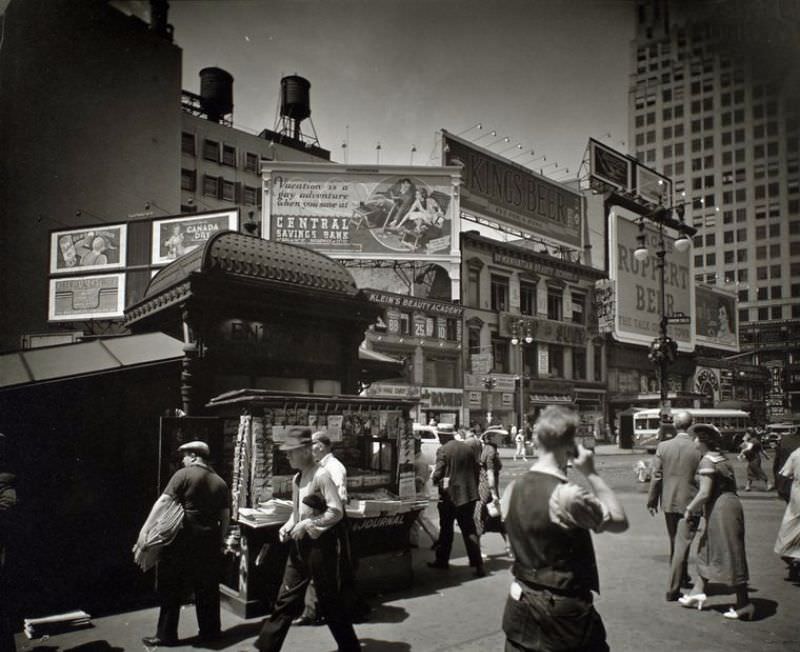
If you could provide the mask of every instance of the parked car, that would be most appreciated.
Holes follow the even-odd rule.
[[[450,441],[456,437],[457,432],[455,428],[452,424],[440,424],[437,426],[432,426],[415,423],[413,426],[414,433],[421,441],[421,453],[423,458],[429,465],[434,466],[436,459],[436,453],[439,447]]]
[[[796,431],[798,426],[792,423],[774,423],[766,426],[765,433],[762,439],[762,446],[765,448],[777,448],[783,436],[787,434],[791,434]]]

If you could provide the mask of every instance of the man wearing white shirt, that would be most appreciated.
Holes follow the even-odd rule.
[[[290,550],[281,587],[271,614],[264,622],[254,646],[260,650],[275,652],[280,650],[294,617],[301,609],[306,589],[312,579],[316,585],[321,609],[340,651],[354,652],[360,649],[349,615],[343,606],[338,581],[338,537],[334,527],[340,522],[344,510],[337,489],[328,472],[315,462],[312,452],[311,432],[308,427],[291,428],[280,448],[288,454],[290,466],[298,471],[292,482],[293,514],[279,531],[280,542],[289,542]],[[326,509],[320,514],[303,499],[317,495]]]

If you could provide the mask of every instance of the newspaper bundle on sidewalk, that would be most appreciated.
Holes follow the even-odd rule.
[[[38,618],[24,619],[24,631],[27,638],[32,639],[80,628],[87,627],[92,624],[90,615],[80,610],[60,614]]]

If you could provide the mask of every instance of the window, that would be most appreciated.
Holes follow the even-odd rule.
[[[756,267],[756,276],[757,280],[768,280],[768,269],[766,266]]]
[[[770,265],[770,277],[773,279],[781,279],[781,264]]]
[[[782,296],[782,287],[780,286],[771,286],[770,291],[770,298],[773,299],[780,299]]]
[[[767,257],[767,249],[766,245],[756,246],[756,260],[765,260]]]
[[[492,346],[494,361],[493,371],[496,373],[508,373],[508,342],[502,339],[497,338],[496,334],[493,334],[492,341]]]
[[[748,271],[747,269],[737,270],[737,279],[739,282],[746,283],[748,280]],[[745,259],[746,261],[746,256],[745,254]],[[746,250],[744,253],[746,254]],[[739,250],[742,251],[744,250]]]
[[[760,307],[762,308],[758,308],[757,313],[758,317],[758,321],[765,321],[769,320],[769,309],[765,307]]]
[[[410,313],[403,312],[399,314],[400,320],[400,335],[411,335],[411,327],[412,319]]]
[[[219,194],[219,178],[214,176],[204,175],[203,178],[203,187],[202,191],[204,196],[218,198]]]
[[[749,290],[745,289],[743,290],[739,290],[737,294],[738,294],[738,300],[741,302],[745,302],[749,301]]]
[[[508,308],[509,286],[509,281],[508,277],[491,274],[491,309],[497,311],[506,311]]]
[[[249,172],[252,172],[258,174],[259,172],[259,166],[260,158],[258,154],[247,152],[245,155],[245,162],[244,169]]]
[[[470,326],[468,329],[468,349],[471,354],[478,354],[481,352],[480,335],[481,330],[480,327]]]
[[[234,182],[222,179],[222,199],[226,201],[232,202],[236,202],[236,185]]]
[[[766,236],[767,232],[766,226],[762,225],[756,227],[755,235],[757,240],[761,240],[766,239],[767,235]]]
[[[535,283],[520,280],[520,312],[524,315],[535,316],[537,309],[537,287]]]
[[[767,300],[768,298],[768,288],[766,287],[761,287],[757,288],[757,300],[760,301]]]
[[[734,251],[730,250],[726,250],[725,252],[724,250],[724,263],[727,264],[732,264],[734,261]]]
[[[586,349],[576,347],[572,349],[572,375],[573,379],[580,380],[586,379]]]
[[[558,377],[564,377],[564,347],[557,345],[549,344],[548,347],[549,351],[548,360],[548,371],[551,376]]]
[[[469,307],[480,308],[480,271],[476,269],[469,269],[468,272],[467,295],[466,300]]]
[[[771,313],[771,319],[778,320],[782,319],[782,306],[772,306],[770,311]]]
[[[245,185],[243,188],[243,203],[250,205],[257,205],[259,197],[258,189],[257,188]]]
[[[192,192],[196,191],[196,171],[187,169],[181,169],[181,189]]]
[[[219,161],[219,143],[205,138],[203,145],[203,158],[206,160],[217,162]]]
[[[715,253],[708,253],[706,256],[706,265],[708,266],[712,266],[716,265],[716,258]]]
[[[553,320],[561,320],[563,313],[563,292],[561,288],[553,287],[548,287],[547,296],[547,318]]]
[[[739,322],[742,323],[749,321],[749,310],[745,308],[743,309],[739,309],[738,314],[739,318]]]
[[[227,166],[236,167],[236,148],[230,145],[223,144],[222,153],[222,164]]]
[[[195,139],[194,134],[186,132],[182,132],[182,152],[191,156],[195,156]]]
[[[573,323],[581,324],[585,324],[585,300],[586,298],[584,294],[572,291],[572,314],[571,319]]]

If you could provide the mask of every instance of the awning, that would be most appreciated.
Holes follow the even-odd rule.
[[[182,359],[183,353],[181,341],[162,333],[147,333],[43,348],[26,350],[0,355],[0,388],[8,388],[33,383],[55,381],[130,367]]]

